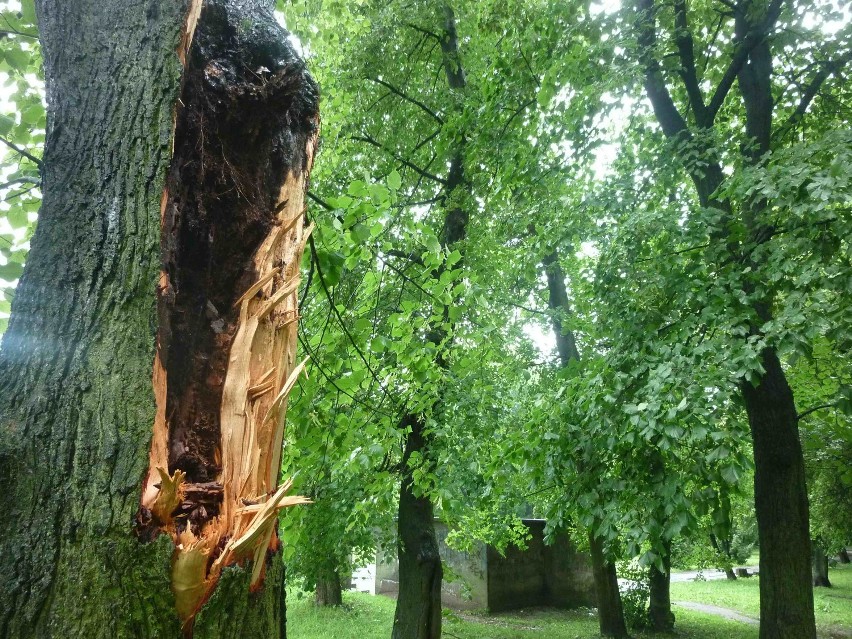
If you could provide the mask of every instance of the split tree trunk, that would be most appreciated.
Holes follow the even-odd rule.
[[[832,587],[828,576],[829,564],[828,557],[822,547],[813,541],[812,546],[813,550],[812,561],[812,582],[814,587]]]
[[[671,541],[662,541],[663,551],[661,558],[663,565],[662,572],[654,563],[649,568],[649,581],[650,591],[648,617],[651,630],[668,633],[673,632],[675,619],[671,609],[670,586],[671,564]]]
[[[294,292],[280,292],[297,280],[302,240],[302,189],[311,161],[316,125],[317,89],[273,17],[271,3],[255,0],[212,0],[202,3],[68,0],[37,3],[47,87],[48,126],[39,224],[0,353],[0,515],[6,523],[0,531],[0,637],[180,637],[284,637],[284,571],[279,557],[265,550],[275,544],[274,521],[259,521],[259,510],[276,511],[268,502],[235,514],[240,491],[224,474],[237,466],[262,503],[265,487],[277,485],[276,438],[286,398],[285,392],[262,423],[241,433],[256,443],[239,449],[220,435],[235,423],[228,389],[246,384],[267,402],[284,387],[293,354],[285,310],[295,304]],[[230,365],[231,346],[272,292],[280,293],[253,333],[276,347],[269,355],[282,361],[259,389],[251,364],[243,375]],[[175,544],[189,537],[200,539],[212,525],[222,543],[195,546],[190,563],[198,582],[177,581],[188,573]],[[288,258],[245,305],[231,304],[270,267],[266,259]],[[258,523],[259,538],[223,554],[250,523]],[[260,559],[242,566],[230,565],[241,550]],[[193,604],[190,616],[178,613],[188,594]],[[215,576],[208,560],[220,560]],[[142,484],[155,499],[146,503]]]

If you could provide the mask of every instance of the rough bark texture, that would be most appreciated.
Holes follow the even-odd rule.
[[[813,549],[812,560],[812,582],[814,587],[832,587],[828,575],[829,565],[828,557],[822,547],[815,542],[811,544]]]
[[[438,639],[441,635],[441,587],[443,571],[434,529],[433,507],[429,495],[416,495],[412,471],[408,461],[412,452],[417,452],[427,461],[430,457],[430,441],[422,415],[407,414],[400,422],[400,428],[407,432],[402,464],[398,519],[398,551],[400,584],[392,634],[393,639]],[[444,222],[440,237],[443,248],[455,246],[466,237],[469,215],[463,201],[467,184],[464,169],[464,136],[460,134],[455,142],[442,195],[442,204],[445,210]],[[445,4],[441,45],[445,75],[450,90],[462,91],[465,87],[465,74],[460,60],[454,13],[449,6]],[[437,347],[444,341],[446,334],[441,330],[432,330],[427,338]],[[440,366],[447,366],[440,354],[436,362]],[[438,269],[437,278],[444,269]]]
[[[161,372],[193,362],[193,353],[205,347],[190,342],[209,338],[193,330],[173,331],[190,351],[155,368],[162,258],[170,249],[161,247],[164,197],[174,141],[176,154],[182,146],[174,131],[182,85],[182,63],[199,3],[70,0],[37,3],[45,66],[48,107],[48,130],[44,161],[44,197],[38,226],[0,355],[0,515],[7,524],[0,531],[0,627],[0,637],[178,637],[182,633],[171,582],[174,542],[167,536],[133,534],[159,408],[151,382]],[[250,567],[225,569],[218,588],[194,627],[197,637],[283,636],[283,569],[278,559],[270,559],[265,591],[249,595]],[[183,464],[193,483],[213,482],[188,491],[189,503],[176,514],[186,528],[202,525],[218,508],[217,467],[194,462]],[[284,38],[265,2],[209,2],[208,6],[237,19],[246,39]],[[199,459],[215,458],[217,431],[197,447]],[[183,388],[209,389],[197,372],[185,372]],[[212,177],[198,188],[193,202],[202,203],[201,192],[223,186]],[[207,31],[209,43],[229,35],[226,28]],[[227,83],[231,78],[208,73],[207,81]],[[223,288],[239,287],[240,275],[236,273]],[[216,411],[206,410],[204,419],[209,423]],[[194,307],[183,306],[188,322]],[[206,248],[187,245],[187,252]],[[186,215],[202,215],[201,207]]]
[[[661,557],[663,568],[662,572],[656,565],[651,565],[649,571],[649,582],[650,590],[648,616],[650,628],[655,631],[669,633],[673,631],[674,627],[675,617],[671,609],[670,586],[671,564],[671,541],[663,541]]]
[[[754,445],[755,467],[755,496],[760,552],[761,639],[806,639],[815,637],[814,611],[810,567],[811,552],[808,525],[808,509],[803,458],[799,439],[792,393],[775,352],[769,349],[763,352],[763,364],[766,371],[758,385],[744,384],[743,389]]]
[[[602,540],[592,534],[589,534],[589,541],[597,602],[600,634],[605,637],[612,637],[618,639],[629,637],[626,626],[617,578],[615,563],[606,560]]]
[[[333,571],[317,580],[315,595],[315,603],[319,606],[338,606],[342,605],[342,587],[340,575],[335,571]]]
[[[393,639],[439,639],[441,635],[442,608],[441,603],[442,565],[434,529],[433,507],[428,495],[416,495],[410,473],[404,473],[400,490],[398,522],[399,590],[392,634]],[[408,461],[413,453],[423,454],[426,443],[423,432],[423,421],[415,417],[406,425],[410,428],[403,459],[403,466],[407,467]]]

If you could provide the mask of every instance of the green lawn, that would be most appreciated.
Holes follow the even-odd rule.
[[[759,576],[730,582],[723,580],[677,583],[671,586],[672,601],[691,601],[729,608],[754,617],[759,616]],[[829,578],[832,583],[833,588],[817,588],[814,592],[817,625],[824,635],[852,636],[852,565],[837,566],[829,570]]]
[[[288,639],[390,639],[395,602],[389,598],[356,593],[345,593],[345,605],[339,609],[322,609],[315,607],[311,596],[292,591],[288,595]],[[491,615],[483,613],[457,613],[446,609],[444,623],[444,638],[449,639],[591,639],[597,638],[597,622],[592,611],[533,610]],[[729,582],[724,580],[672,584],[672,600],[697,602],[728,608],[756,617],[759,611],[759,577]],[[817,622],[822,638],[852,637],[852,565],[830,570],[830,578],[835,587],[831,589],[817,589],[815,595]],[[675,607],[677,637],[689,639],[758,639],[757,627]],[[656,635],[635,633],[636,639],[647,639]]]
[[[309,597],[298,598],[298,593],[291,592],[288,598],[288,617],[287,626],[289,639],[389,639],[390,635],[395,602],[389,598],[358,593],[345,593],[345,606],[340,609],[318,609]],[[456,613],[451,611],[445,611],[443,634],[446,639],[591,639],[598,637],[596,619],[591,611],[530,610],[507,614]],[[677,610],[678,637],[689,639],[758,639],[756,628],[698,613]],[[639,633],[634,636],[638,639],[653,636]]]

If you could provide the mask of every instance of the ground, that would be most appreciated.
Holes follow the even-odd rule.
[[[320,609],[314,606],[312,596],[291,590],[288,594],[288,639],[387,639],[390,635],[395,602],[388,598],[360,593],[345,593],[343,609]],[[461,614],[445,610],[444,638],[455,639],[593,639],[598,636],[596,619],[592,610],[564,611],[538,609],[508,614],[488,615],[483,613]],[[680,582],[672,585],[672,601],[700,604],[737,613],[745,618],[756,618],[758,614],[758,577],[735,582],[719,581]],[[834,589],[816,589],[815,604],[820,639],[852,639],[852,566],[842,566],[830,571]],[[675,609],[677,620],[677,637],[689,639],[758,639],[758,627],[745,622],[726,619],[720,614],[707,614],[680,606]],[[637,639],[655,636],[636,633]]]

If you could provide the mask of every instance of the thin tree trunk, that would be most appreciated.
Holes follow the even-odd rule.
[[[816,542],[812,542],[813,553],[812,554],[812,582],[814,587],[832,587],[828,575],[829,565],[828,556],[820,545]]]
[[[195,29],[200,2],[65,1],[37,3],[47,89],[48,115],[41,215],[0,354],[0,518],[0,637],[142,637],[284,637],[284,571],[279,557],[261,549],[259,562],[221,562],[214,576],[198,547],[200,588],[189,594],[174,577],[187,574],[185,563],[178,569],[176,543],[198,533],[224,505],[222,496],[232,490],[218,473],[229,448],[219,440],[218,424],[223,370],[210,369],[210,385],[201,383],[200,361],[226,362],[236,320],[220,300],[240,294],[255,275],[252,251],[278,221],[270,214],[282,192],[290,192],[299,216],[290,233],[301,234],[301,185],[310,163],[317,99],[315,88],[265,1],[208,0]],[[185,472],[187,480],[173,501],[159,499],[155,512],[140,506],[153,460],[161,460],[169,480]],[[207,322],[186,333],[169,311],[185,292],[202,296]],[[195,388],[186,398],[168,395],[177,414],[197,400],[195,415],[211,427],[202,433],[163,418],[168,391]],[[207,225],[200,245],[181,244],[163,228],[172,213],[189,225]],[[240,65],[269,67],[276,76],[266,93],[234,95],[254,82],[238,70]],[[232,247],[212,239],[214,229],[227,234],[229,221],[242,219],[253,232],[230,238]],[[163,347],[173,336],[192,333],[193,341],[181,341],[182,361],[167,361]],[[202,128],[209,136],[221,127],[243,136],[238,149],[231,140],[192,139]],[[199,445],[197,457],[178,450],[176,434]],[[226,189],[240,186],[248,204],[234,205]],[[220,196],[229,208],[227,221],[209,206]],[[161,480],[147,485],[154,494],[166,494],[171,483]],[[271,458],[252,467],[267,477],[276,464]],[[213,173],[225,154],[235,173]],[[189,616],[179,617],[180,599],[193,602]],[[211,259],[202,267],[190,258],[200,252]],[[179,271],[185,287],[179,291],[170,275]],[[274,530],[267,526],[264,540],[275,546]],[[216,110],[218,121],[193,119]],[[194,218],[205,206],[212,219]],[[291,235],[283,239],[288,251],[295,246]],[[221,552],[218,538],[208,552]],[[172,157],[195,148],[199,154]],[[252,577],[265,571],[265,583]],[[288,89],[276,93],[279,80]],[[170,522],[153,520],[157,512]],[[268,117],[273,106],[281,117]],[[268,317],[282,320],[273,308]]]
[[[728,543],[724,549],[720,545],[715,534],[711,533],[710,538],[711,544],[714,549],[718,553],[725,556],[729,560],[731,559],[730,546]],[[736,581],[737,579],[736,575],[732,566],[728,563],[723,569],[726,575],[726,579],[730,581]]]
[[[315,593],[315,603],[319,606],[338,606],[342,605],[342,585],[340,575],[336,570],[332,570],[321,576],[317,581]]]
[[[606,560],[602,540],[590,533],[588,537],[595,585],[600,634],[605,637],[620,639],[629,637],[625,622],[620,593],[617,580],[617,574],[615,564]]]
[[[670,586],[671,564],[671,541],[663,541],[663,552],[661,558],[663,566],[662,572],[655,564],[650,565],[649,578],[650,594],[648,616],[650,626],[654,631],[669,633],[673,631],[675,619],[671,609]]]
[[[839,551],[838,555],[838,559],[841,564],[847,564],[852,563],[852,561],[846,548],[844,548]]]
[[[589,531],[588,535],[595,587],[600,631],[603,636],[620,638],[628,636],[614,562],[607,561],[604,551],[604,541]],[[573,332],[565,327],[563,321],[570,310],[564,273],[559,262],[558,251],[555,249],[543,258],[548,287],[548,306],[552,313],[552,324],[561,364],[566,368],[571,362],[581,359]]]

